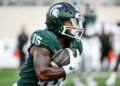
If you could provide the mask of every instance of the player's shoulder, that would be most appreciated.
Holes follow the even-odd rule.
[[[32,33],[31,38],[35,36],[38,36],[42,38],[43,39],[47,40],[50,39],[48,40],[52,39],[56,39],[56,38],[55,34],[50,31],[49,31],[46,29],[39,29],[41,30],[37,30]]]
[[[34,45],[40,47],[44,47],[48,49],[54,53],[56,49],[57,51],[60,47],[59,41],[58,40],[55,34],[52,32],[46,29],[44,30],[37,30],[32,33],[30,40],[30,45]]]

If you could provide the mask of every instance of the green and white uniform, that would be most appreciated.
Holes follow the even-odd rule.
[[[25,63],[22,67],[20,73],[20,78],[17,83],[18,86],[59,86],[58,84],[62,81],[64,80],[62,79],[60,79],[48,82],[39,80],[38,79],[35,73],[35,70],[33,64],[33,56],[29,54],[29,57],[28,57],[26,62]],[[46,48],[53,54],[60,49],[61,49],[61,46],[56,36],[53,32],[46,30],[38,30],[32,33],[34,34],[31,35],[30,42],[30,48],[34,45],[38,47],[41,47]],[[79,50],[81,54],[82,50],[82,45],[81,41],[80,41],[75,40],[71,42],[70,45],[71,48],[75,48]]]

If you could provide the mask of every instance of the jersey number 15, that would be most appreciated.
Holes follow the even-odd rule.
[[[39,45],[40,45],[42,38],[36,34],[33,35],[32,44]]]

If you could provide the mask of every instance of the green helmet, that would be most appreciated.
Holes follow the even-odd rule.
[[[73,38],[80,39],[83,33],[82,23],[81,22],[81,16],[79,11],[72,5],[68,3],[64,2],[59,2],[61,3],[57,3],[50,7],[46,16],[46,24],[48,29],[53,32],[56,33],[67,36],[68,37]],[[66,26],[62,23],[67,20],[71,20],[73,26],[72,26],[72,30],[68,29],[71,28],[71,26]]]

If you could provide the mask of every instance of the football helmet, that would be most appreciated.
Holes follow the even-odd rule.
[[[57,3],[50,7],[46,16],[46,22],[47,28],[51,31],[55,33],[60,33],[58,34],[64,35],[71,38],[80,39],[82,35],[84,30],[82,26],[82,18],[78,9],[74,6],[68,3],[64,2],[59,2],[61,3]],[[64,25],[64,21],[67,21],[65,20],[70,20],[72,24],[72,26],[66,26]],[[70,29],[71,28],[73,29]]]

